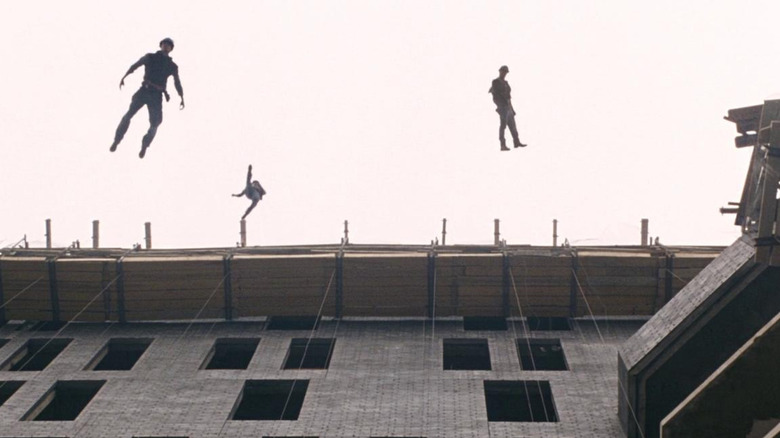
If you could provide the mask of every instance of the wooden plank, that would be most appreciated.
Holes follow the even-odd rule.
[[[655,267],[655,257],[646,256],[642,257],[621,257],[599,256],[589,256],[580,254],[578,258],[578,265],[582,268],[589,272],[591,268],[602,268],[617,267],[622,269],[634,267],[637,268],[646,268],[651,269]]]

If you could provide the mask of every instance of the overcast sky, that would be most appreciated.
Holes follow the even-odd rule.
[[[447,244],[493,243],[493,219],[500,218],[502,237],[510,244],[551,245],[553,219],[559,219],[558,234],[575,245],[639,244],[641,218],[650,219],[650,233],[666,244],[728,245],[740,234],[731,217],[717,210],[740,197],[750,151],[734,148],[735,125],[722,119],[728,109],[758,104],[780,91],[780,63],[776,40],[780,1],[361,1],[33,1],[5,4],[0,15],[0,142],[2,146],[0,248],[14,243],[26,235],[32,246],[44,246],[45,219],[52,218],[54,246],[66,246],[76,240],[90,247],[93,220],[101,220],[101,247],[129,247],[144,240],[144,222],[151,222],[155,248],[233,247],[239,239],[239,220],[250,201],[229,196],[242,190],[248,163],[268,193],[247,219],[249,245],[338,243],[348,219],[352,243],[426,243],[440,235],[442,218],[447,218]],[[117,152],[108,152],[115,130],[144,74],[141,68],[128,78],[122,91],[117,84],[128,67],[167,36],[173,38],[187,105],[181,112],[170,80],[171,102],[164,105],[164,121],[145,159],[138,159],[140,141],[149,124],[145,108],[138,113]],[[497,116],[488,89],[502,63],[508,65],[520,137],[529,147],[500,153]]]

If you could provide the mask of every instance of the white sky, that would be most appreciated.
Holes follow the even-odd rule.
[[[144,222],[152,222],[154,247],[233,247],[239,239],[239,220],[250,201],[229,196],[242,190],[248,163],[268,193],[248,219],[248,245],[338,243],[347,218],[352,243],[428,243],[441,232],[441,218],[448,218],[448,244],[493,243],[493,218],[500,218],[502,235],[510,244],[552,244],[552,219],[559,219],[558,235],[577,245],[638,244],[641,218],[650,218],[650,234],[667,244],[727,245],[740,235],[731,215],[721,216],[717,208],[739,200],[750,153],[733,147],[734,125],[722,119],[730,108],[759,104],[780,89],[780,57],[776,52],[778,1],[421,1],[131,1],[33,1],[4,3],[0,11],[0,167],[0,247],[12,244],[26,234],[32,246],[43,246],[45,219],[52,218],[54,246],[66,246],[77,239],[91,247],[92,220],[100,219],[102,247],[126,247],[143,242]],[[142,68],[129,77],[122,92],[117,86],[126,69],[167,35],[173,38],[188,108],[180,112],[171,79],[172,102],[164,105],[164,121],[145,159],[137,156],[148,121],[146,109],[139,111],[116,154],[108,151],[116,128],[143,76]],[[497,139],[498,117],[487,89],[501,64],[508,65],[520,136],[530,147],[501,153]]]

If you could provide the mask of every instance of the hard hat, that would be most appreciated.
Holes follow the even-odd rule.
[[[499,72],[503,72],[504,71],[509,72],[508,66],[504,65],[500,67]]]
[[[174,43],[172,39],[168,37],[167,37],[160,41],[159,45],[161,45],[164,43],[169,44],[172,48],[174,47]]]

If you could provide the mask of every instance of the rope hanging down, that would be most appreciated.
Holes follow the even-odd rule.
[[[608,347],[605,341],[594,314],[593,314],[591,306],[585,294],[576,272],[573,268],[572,273],[576,283],[577,288],[585,303],[589,314],[596,330],[601,343],[604,347]],[[627,391],[618,378],[618,384],[620,392],[625,399],[633,420],[637,426],[637,430],[639,433],[641,438],[645,438],[643,431],[635,412],[631,404]],[[608,383],[605,376],[605,381]]]
[[[531,360],[533,369],[536,370],[536,365],[531,348],[530,339],[530,329],[527,325],[527,323],[519,298],[514,275],[510,264],[508,268],[515,298],[523,327],[524,335]],[[546,405],[544,399],[540,381],[536,380],[537,389],[543,409],[546,423],[550,421]],[[533,410],[530,399],[530,395],[525,379],[523,383],[526,394],[526,398],[532,423],[534,420]],[[514,335],[517,340],[517,336],[514,320],[512,324]],[[527,277],[523,276],[524,282],[525,282]],[[524,284],[527,291],[527,283]]]

